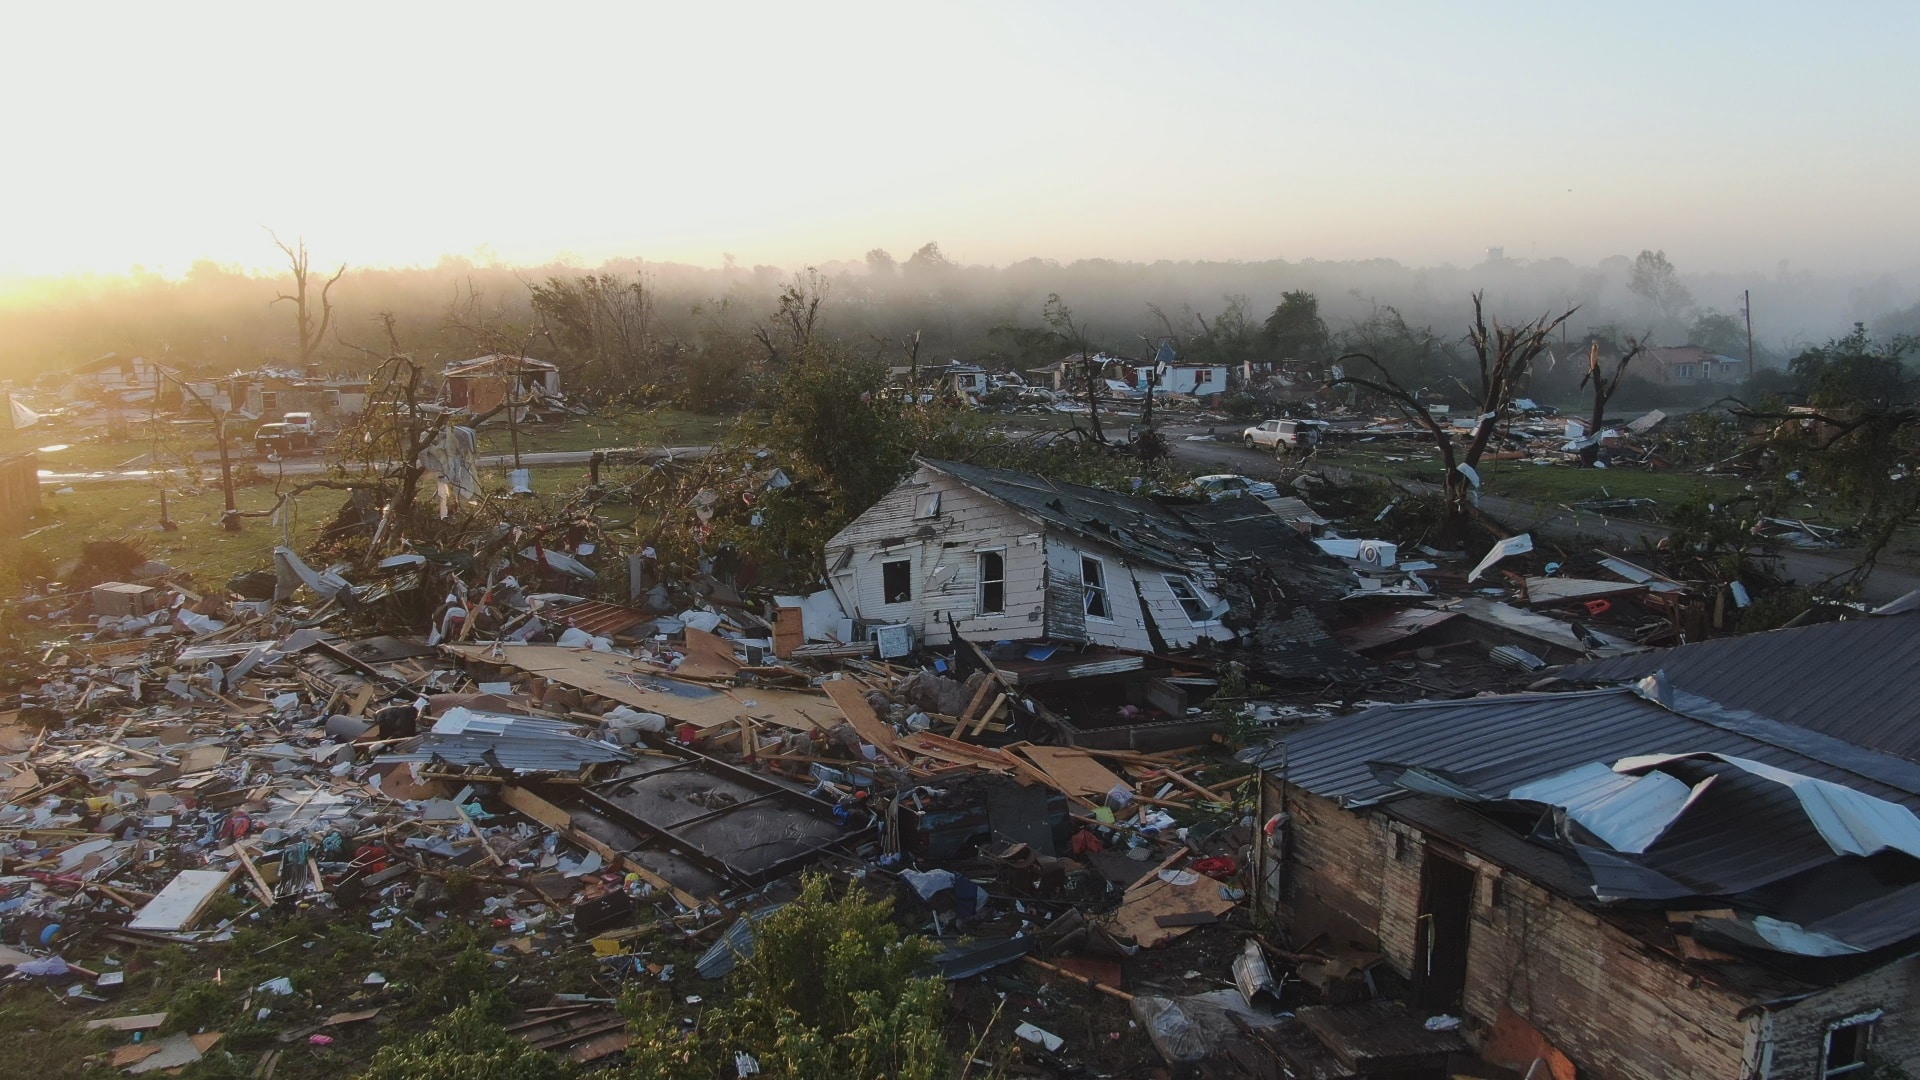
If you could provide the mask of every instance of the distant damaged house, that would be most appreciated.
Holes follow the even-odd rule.
[[[1633,686],[1385,706],[1317,725],[1243,755],[1263,771],[1256,873],[1257,904],[1293,946],[1327,956],[1302,972],[1337,997],[1351,973],[1377,963],[1407,981],[1414,1005],[1463,1017],[1465,1031],[1489,1059],[1524,1070],[1536,1056],[1557,1064],[1550,1074],[1605,1078],[1870,1076],[1874,1063],[1920,1061],[1920,765],[1914,761],[1912,738],[1885,730],[1911,726],[1915,617],[1890,616],[1863,621],[1881,640],[1838,667],[1811,646],[1795,650],[1790,636],[1829,627],[1772,633],[1773,687],[1719,701],[1678,687],[1711,685],[1713,662],[1674,682],[1656,674]],[[1682,661],[1691,646],[1583,665],[1590,674]],[[1900,724],[1853,708],[1887,704]]]
[[[1285,640],[1306,655],[1346,655],[1297,604],[1338,595],[1340,573],[1269,508],[1252,499],[1194,505],[1172,504],[1005,470],[927,459],[914,474],[834,536],[824,548],[829,582],[845,611],[860,623],[906,625],[921,643],[947,644],[954,634],[975,641],[1045,641],[1156,653],[1240,640],[1253,634],[1261,620],[1294,627]]]
[[[1669,385],[1702,385],[1739,383],[1750,375],[1748,362],[1743,359],[1714,353],[1702,346],[1685,346],[1648,349],[1636,363],[1635,374],[1643,374],[1650,380]]]
[[[478,415],[498,409],[509,401],[531,403],[557,398],[560,394],[560,374],[557,365],[530,357],[490,354],[468,360],[448,363],[443,372],[446,404],[452,408]]]
[[[115,404],[143,404],[153,402],[157,397],[177,399],[180,393],[176,388],[169,394],[162,392],[167,388],[166,379],[173,371],[142,356],[122,357],[114,353],[108,354],[71,369],[66,380],[60,387],[59,396],[64,401],[94,400]]]

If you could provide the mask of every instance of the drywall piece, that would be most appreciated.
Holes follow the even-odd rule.
[[[151,901],[141,908],[127,925],[131,930],[164,931],[180,931],[190,929],[213,898],[225,889],[233,871],[185,870],[177,874]]]

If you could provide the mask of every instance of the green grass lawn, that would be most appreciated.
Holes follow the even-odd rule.
[[[197,586],[219,588],[236,572],[269,567],[272,547],[284,543],[300,551],[312,542],[346,496],[342,491],[315,489],[298,497],[290,532],[266,518],[247,518],[238,534],[219,527],[224,504],[215,469],[209,469],[206,483],[192,487],[169,486],[168,517],[179,525],[175,532],[160,529],[160,488],[150,481],[73,484],[68,494],[55,494],[52,485],[43,485],[41,516],[29,524],[26,543],[46,553],[57,564],[78,557],[85,541],[127,538],[142,545],[151,556],[192,574]],[[563,494],[586,484],[586,466],[551,466],[532,469],[532,487],[542,495]],[[272,481],[236,487],[236,506],[244,512],[271,509],[277,498]],[[482,483],[488,490],[505,490],[506,470],[483,470]],[[601,515],[617,525],[631,518],[630,507],[610,507]],[[289,477],[288,487],[305,477]]]
[[[1542,465],[1523,460],[1483,461],[1478,468],[1485,494],[1554,505],[1576,504],[1589,499],[1622,498],[1647,498],[1657,503],[1650,513],[1637,515],[1653,519],[1703,489],[1717,497],[1729,497],[1741,491],[1745,482],[1736,478],[1704,475],[1679,469],[1583,468],[1560,464]],[[1423,443],[1407,441],[1383,445],[1325,447],[1314,457],[1317,464],[1439,484],[1442,472],[1439,455]]]

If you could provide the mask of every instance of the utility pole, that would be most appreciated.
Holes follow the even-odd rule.
[[[1753,345],[1752,330],[1750,290],[1743,290],[1743,313],[1745,318],[1747,341],[1747,358],[1749,366],[1748,377],[1751,378],[1754,374],[1756,369]]]

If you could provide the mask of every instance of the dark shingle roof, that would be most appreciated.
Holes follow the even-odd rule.
[[[1571,682],[1592,685],[1629,682],[1661,670],[1677,690],[1914,761],[1920,758],[1920,616],[1912,613],[1878,615],[1709,641],[1575,665],[1561,673]]]
[[[1148,499],[1086,486],[1054,481],[1025,473],[955,462],[923,459],[922,463],[1011,506],[1028,517],[1169,569],[1185,569],[1201,553],[1204,538],[1170,511]]]

